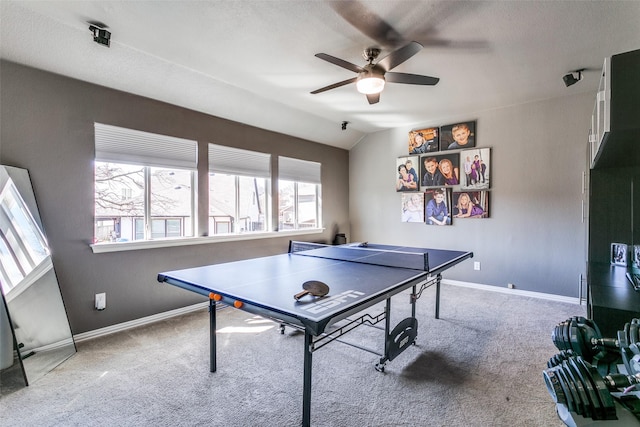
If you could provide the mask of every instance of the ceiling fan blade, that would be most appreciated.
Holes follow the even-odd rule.
[[[439,82],[439,78],[435,77],[420,75],[404,73],[391,72],[387,72],[385,75],[385,80],[388,82],[409,84],[420,85],[435,85]]]
[[[333,89],[346,85],[350,83],[354,83],[357,79],[357,77],[353,77],[355,78],[348,79],[319,89],[312,91],[311,94],[315,94],[319,93]]]
[[[360,1],[333,1],[329,3],[331,8],[339,14],[345,20],[362,33],[378,43],[382,46],[391,47],[398,46],[405,41],[402,36],[389,24],[379,16],[369,9]]]
[[[314,56],[346,69],[357,73],[364,71],[362,67],[356,65],[341,59],[324,53],[319,53]]]
[[[389,71],[407,60],[413,56],[420,51],[423,47],[421,44],[415,41],[412,41],[406,45],[392,52],[388,55],[379,61],[376,65],[382,67],[385,71]]]
[[[379,102],[380,98],[380,93],[375,93],[377,94],[367,94],[366,96],[369,103],[370,104],[374,104]]]

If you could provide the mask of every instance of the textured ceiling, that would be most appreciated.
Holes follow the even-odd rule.
[[[448,120],[471,119],[480,111],[583,92],[595,93],[604,57],[640,48],[640,1],[327,1],[315,0],[171,1],[0,1],[0,56],[5,59],[236,121],[350,150],[366,134],[389,128],[441,124]],[[351,72],[314,57],[317,52],[326,53],[363,66],[362,50],[373,45],[383,49],[381,57],[412,39],[421,43],[425,48],[393,71],[440,77],[437,86],[414,86],[388,82],[378,104],[369,105],[353,84],[312,96],[312,90],[356,76]],[[112,33],[110,49],[93,42],[87,21],[103,21]],[[587,68],[583,81],[566,89],[561,76],[579,68]],[[350,122],[346,131],[341,130],[341,122]]]

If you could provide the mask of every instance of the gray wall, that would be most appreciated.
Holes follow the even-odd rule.
[[[455,117],[435,122],[426,121],[411,128],[402,128],[369,135],[350,151],[350,199],[351,239],[474,251],[474,258],[445,273],[445,278],[467,282],[504,287],[511,282],[519,289],[572,297],[578,297],[580,274],[585,272],[586,250],[586,225],[582,219],[582,177],[586,167],[587,138],[595,95],[590,93],[482,112],[474,116]],[[491,170],[490,218],[454,220],[453,225],[443,227],[400,222],[400,194],[394,188],[396,157],[407,156],[407,139],[409,130],[477,119],[477,147],[492,147]],[[473,271],[473,261],[481,261],[481,271]]]
[[[208,142],[322,162],[323,214],[325,233],[298,237],[299,240],[330,241],[337,230],[349,234],[348,209],[349,197],[347,188],[349,151],[339,149],[225,120],[167,104],[3,61],[0,65],[0,161],[4,164],[28,169],[31,177],[73,333],[80,333],[182,307],[203,301],[202,297],[155,281],[157,272],[286,252],[289,238],[285,237],[248,241],[94,254],[89,247],[93,234],[93,166],[94,152],[93,123],[98,122],[156,133],[198,140],[203,153]],[[107,310],[99,312],[93,309],[95,293],[107,292]]]

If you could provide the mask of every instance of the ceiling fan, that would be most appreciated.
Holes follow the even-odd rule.
[[[379,48],[368,48],[363,52],[363,56],[369,63],[362,67],[324,53],[319,53],[314,56],[359,74],[357,76],[316,90],[310,93],[315,94],[340,87],[355,82],[358,91],[366,95],[369,104],[374,104],[380,101],[380,94],[384,88],[386,82],[420,85],[434,85],[438,83],[439,78],[421,75],[393,72],[389,71],[410,58],[420,51],[423,47],[420,43],[413,41],[389,54],[374,64],[381,51]]]

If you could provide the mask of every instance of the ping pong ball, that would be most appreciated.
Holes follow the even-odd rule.
[[[209,296],[209,298],[215,300],[213,301],[218,301],[222,300],[222,296],[220,294],[210,293]]]
[[[240,308],[244,305],[243,304],[241,301],[235,301],[234,303],[234,307],[239,309]]]

